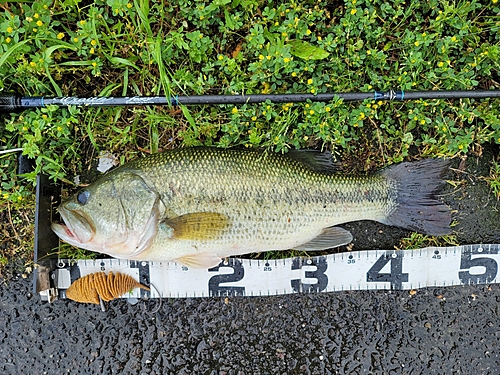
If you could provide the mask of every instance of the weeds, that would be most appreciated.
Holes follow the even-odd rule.
[[[499,89],[498,74],[500,63],[500,6],[495,0],[442,2],[437,0],[423,2],[350,0],[345,2],[317,1],[216,0],[211,2],[187,0],[153,2],[140,0],[97,0],[93,2],[40,0],[33,2],[0,3],[0,92],[16,91],[28,96],[166,95],[347,92],[396,89],[421,90]],[[121,163],[143,153],[184,145],[266,147],[278,152],[307,147],[330,150],[351,160],[363,160],[362,170],[402,161],[410,156],[450,156],[479,152],[484,143],[500,143],[500,102],[496,100],[478,100],[391,102],[347,103],[337,100],[327,103],[277,104],[266,103],[257,105],[136,109],[110,108],[47,108],[4,116],[5,127],[0,127],[1,149],[20,148],[36,162],[35,171],[26,176],[27,182],[20,183],[14,154],[0,155],[0,210],[8,204],[23,206],[32,193],[31,185],[39,171],[48,174],[52,180],[72,181],[102,149],[119,154]]]
[[[416,249],[428,247],[451,246],[459,246],[455,235],[446,235],[438,238],[433,236],[426,235],[419,233],[414,232],[410,234],[410,236],[402,239],[396,249]]]
[[[490,173],[489,177],[483,177],[483,179],[487,182],[490,187],[490,188],[497,198],[498,199],[500,199],[500,162],[493,160],[492,162],[492,166],[490,170]]]

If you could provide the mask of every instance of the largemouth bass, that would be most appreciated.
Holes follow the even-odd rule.
[[[191,267],[213,267],[220,263],[222,257],[247,253],[289,249],[308,250],[322,250],[347,244],[352,241],[352,234],[336,225],[356,220],[372,220],[433,235],[449,234],[451,218],[450,209],[433,196],[442,181],[441,176],[448,163],[444,160],[430,159],[394,165],[370,176],[358,177],[340,175],[333,172],[331,155],[314,151],[296,151],[283,155],[265,151],[209,148],[186,148],[167,151],[138,159],[115,169],[81,190],[58,208],[65,225],[53,223],[52,228],[59,237],[71,245],[125,259],[145,261],[177,261]]]

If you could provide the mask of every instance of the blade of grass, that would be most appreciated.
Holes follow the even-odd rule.
[[[23,45],[31,41],[31,39],[26,39],[26,40],[19,42],[15,44],[4,53],[0,58],[0,69],[2,66],[12,53],[17,49]]]

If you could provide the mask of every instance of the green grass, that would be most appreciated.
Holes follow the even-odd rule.
[[[496,161],[494,159],[492,162],[492,166],[490,171],[490,175],[487,177],[483,177],[483,179],[487,182],[490,187],[490,188],[493,193],[498,198],[496,199],[500,199],[500,161]]]
[[[500,4],[495,0],[406,2],[402,1],[300,1],[223,0],[207,1],[180,0],[156,2],[143,0],[39,1],[0,3],[0,91],[19,92],[26,96],[171,95],[350,92],[394,89],[425,90],[499,89],[500,45]],[[168,108],[48,108],[4,116],[5,128],[0,128],[0,150],[22,147],[25,154],[36,159],[36,170],[22,181],[15,175],[16,161],[13,154],[0,154],[0,210],[26,208],[32,194],[35,175],[42,171],[54,179],[70,183],[75,175],[83,172],[102,149],[118,154],[121,162],[148,153],[174,147],[198,145],[264,147],[280,152],[293,148],[328,149],[354,163],[351,168],[364,171],[417,156],[449,156],[479,153],[486,142],[500,144],[500,101],[487,99],[478,101],[463,99],[396,103],[368,101],[360,103],[307,103],[288,105],[266,103],[253,105]]]

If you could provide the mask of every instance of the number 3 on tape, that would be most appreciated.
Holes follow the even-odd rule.
[[[304,269],[305,273],[305,280],[299,279],[295,279],[291,280],[291,285],[295,293],[302,292],[322,292],[328,285],[328,278],[325,272],[327,269],[327,261],[325,257],[318,257],[309,259],[297,258],[293,258],[291,270],[295,270]]]

